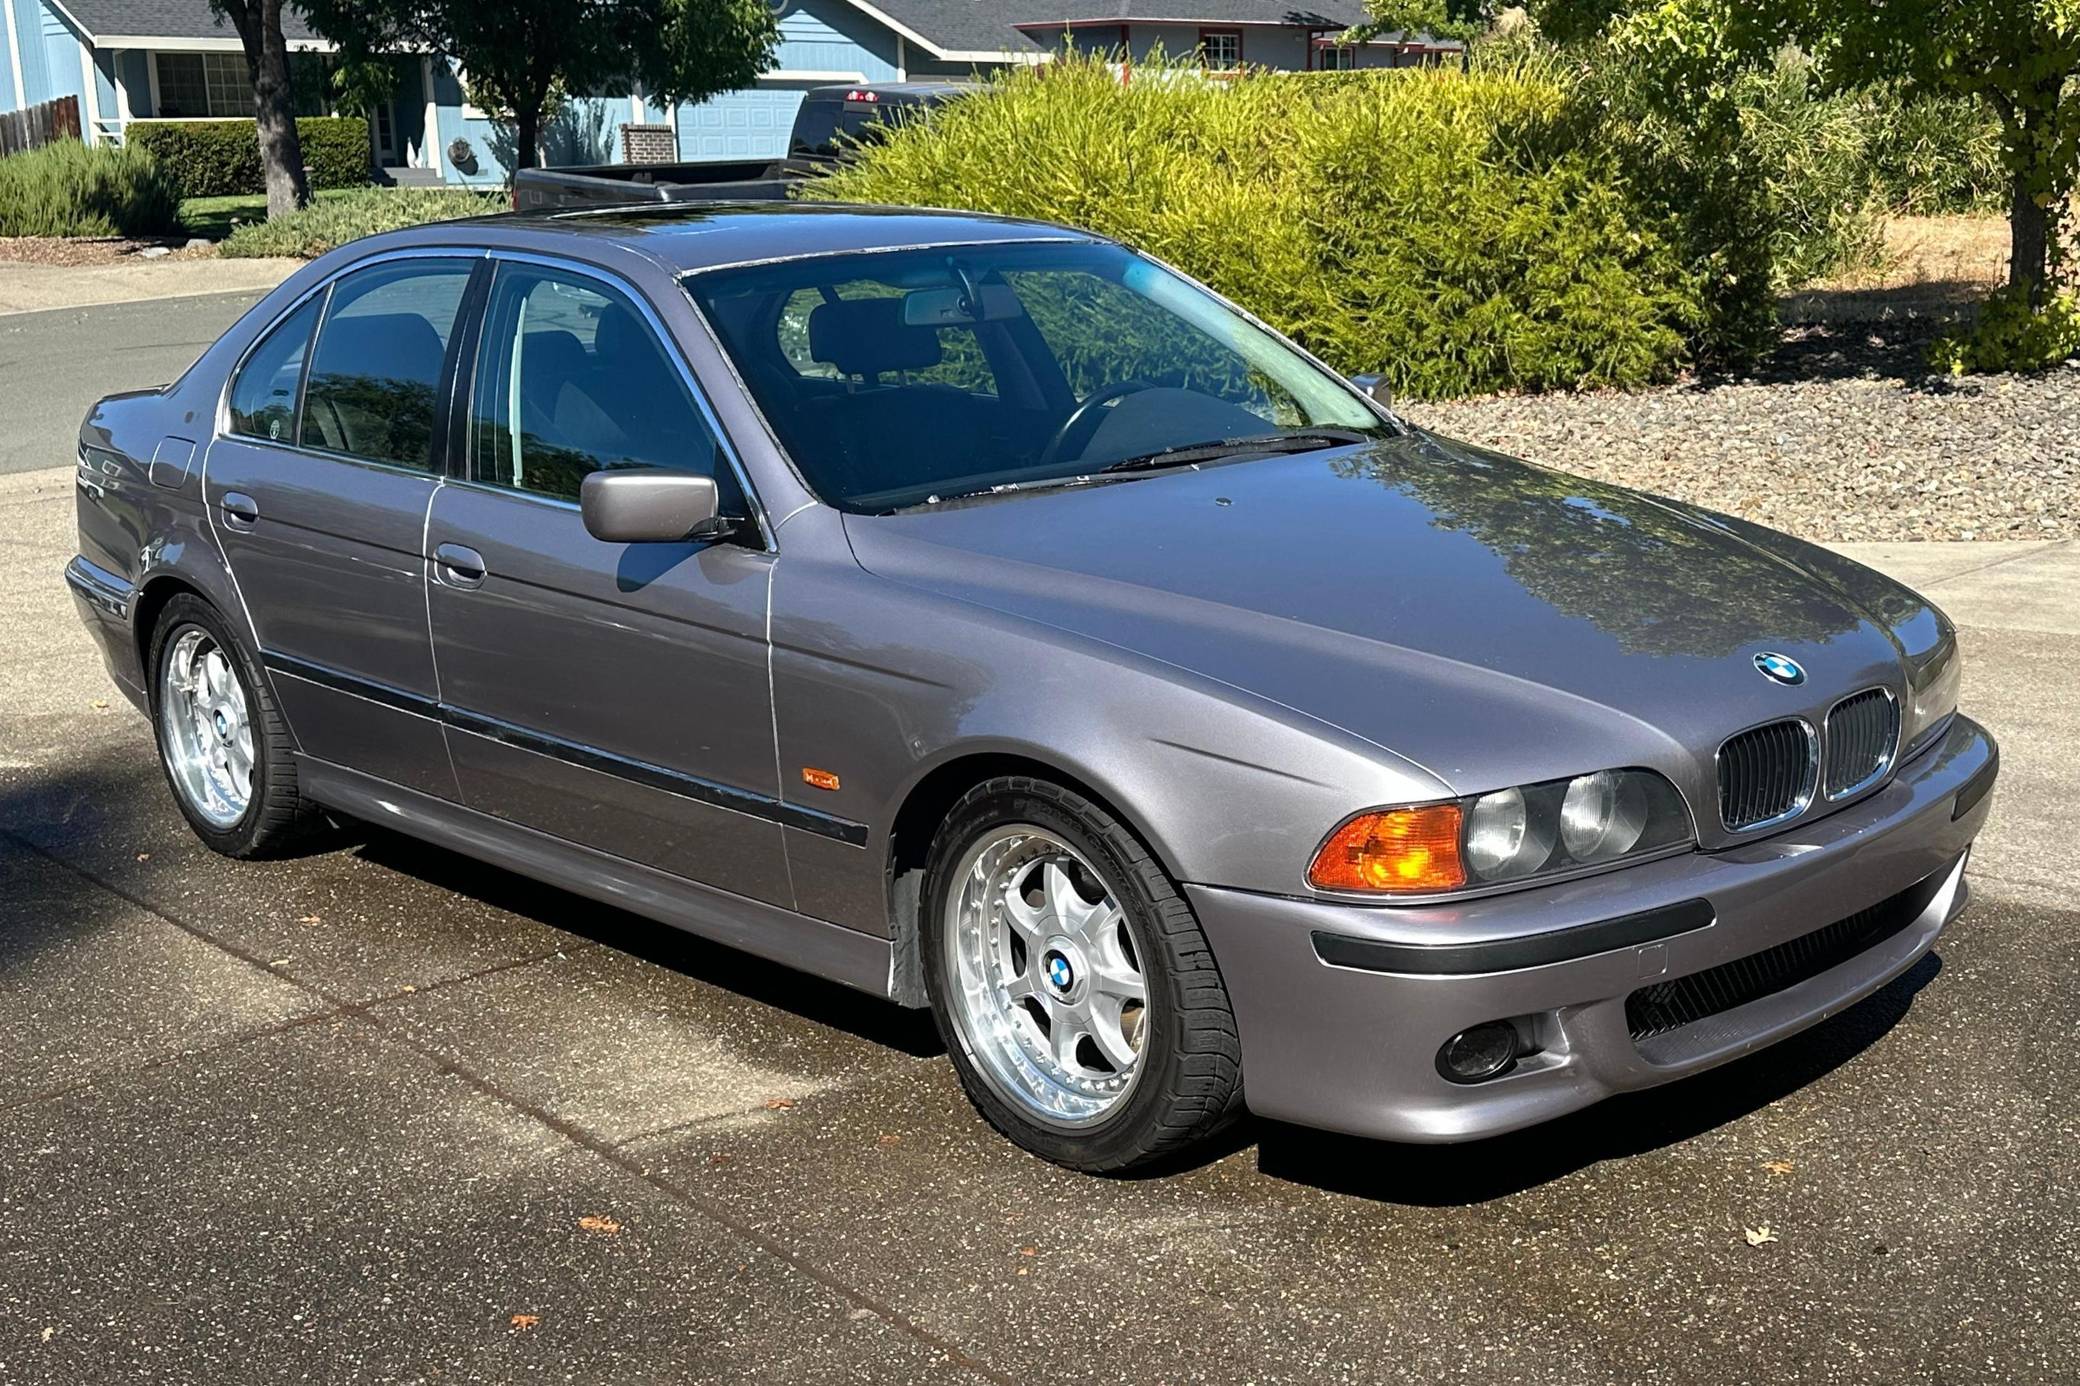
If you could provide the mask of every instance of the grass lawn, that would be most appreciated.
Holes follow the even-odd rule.
[[[220,253],[231,256],[285,255],[311,257],[357,237],[404,226],[504,210],[508,204],[504,196],[459,189],[404,189],[370,187],[318,191],[310,207],[280,222],[268,223],[264,194],[183,199],[180,208],[180,221],[190,234],[221,242]]]
[[[180,202],[179,215],[182,226],[191,235],[217,241],[225,240],[236,224],[260,222],[266,220],[266,199],[264,194],[187,198]],[[314,196],[320,201],[352,198],[363,190],[356,189],[318,191]]]

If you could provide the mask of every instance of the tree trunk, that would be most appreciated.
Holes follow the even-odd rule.
[[[268,219],[272,220],[306,207],[310,200],[296,123],[288,69],[288,54],[281,23],[281,0],[223,0],[223,9],[240,36],[255,97],[257,136],[267,198]]]
[[[539,150],[541,115],[541,106],[537,104],[515,108],[515,168],[536,168],[539,164]]]
[[[2011,236],[2010,285],[2026,292],[2032,308],[2042,307],[2048,270],[2048,214],[2027,189],[2022,176],[2015,176],[2012,186],[2010,212]]]

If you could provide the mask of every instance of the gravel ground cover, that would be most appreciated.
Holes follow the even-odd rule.
[[[2080,535],[2080,365],[2028,376],[1998,375],[1957,379],[1929,374],[1924,353],[1935,328],[1927,321],[1792,326],[1779,349],[1748,376],[1698,379],[1642,392],[1500,397],[1404,406],[1404,413],[1423,426],[1563,470],[1689,501],[1821,541],[2062,538]]]

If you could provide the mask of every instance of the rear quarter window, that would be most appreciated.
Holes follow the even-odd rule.
[[[238,372],[231,391],[229,429],[232,434],[286,443],[295,440],[295,414],[309,341],[325,296],[317,293],[269,331]]]

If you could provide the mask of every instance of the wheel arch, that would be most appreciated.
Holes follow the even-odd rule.
[[[886,876],[892,944],[891,999],[907,1006],[925,1006],[920,939],[923,876],[932,843],[952,806],[975,787],[998,778],[1018,776],[1047,781],[1080,795],[1128,828],[1173,881],[1179,879],[1172,860],[1143,822],[1116,797],[1076,770],[1025,749],[979,748],[959,752],[934,764],[910,785],[892,818],[886,846]]]
[[[217,602],[199,586],[176,573],[160,573],[148,579],[140,588],[134,600],[131,613],[132,635],[149,700],[154,679],[150,657],[154,634],[162,611],[176,597],[186,593],[217,608]]]

